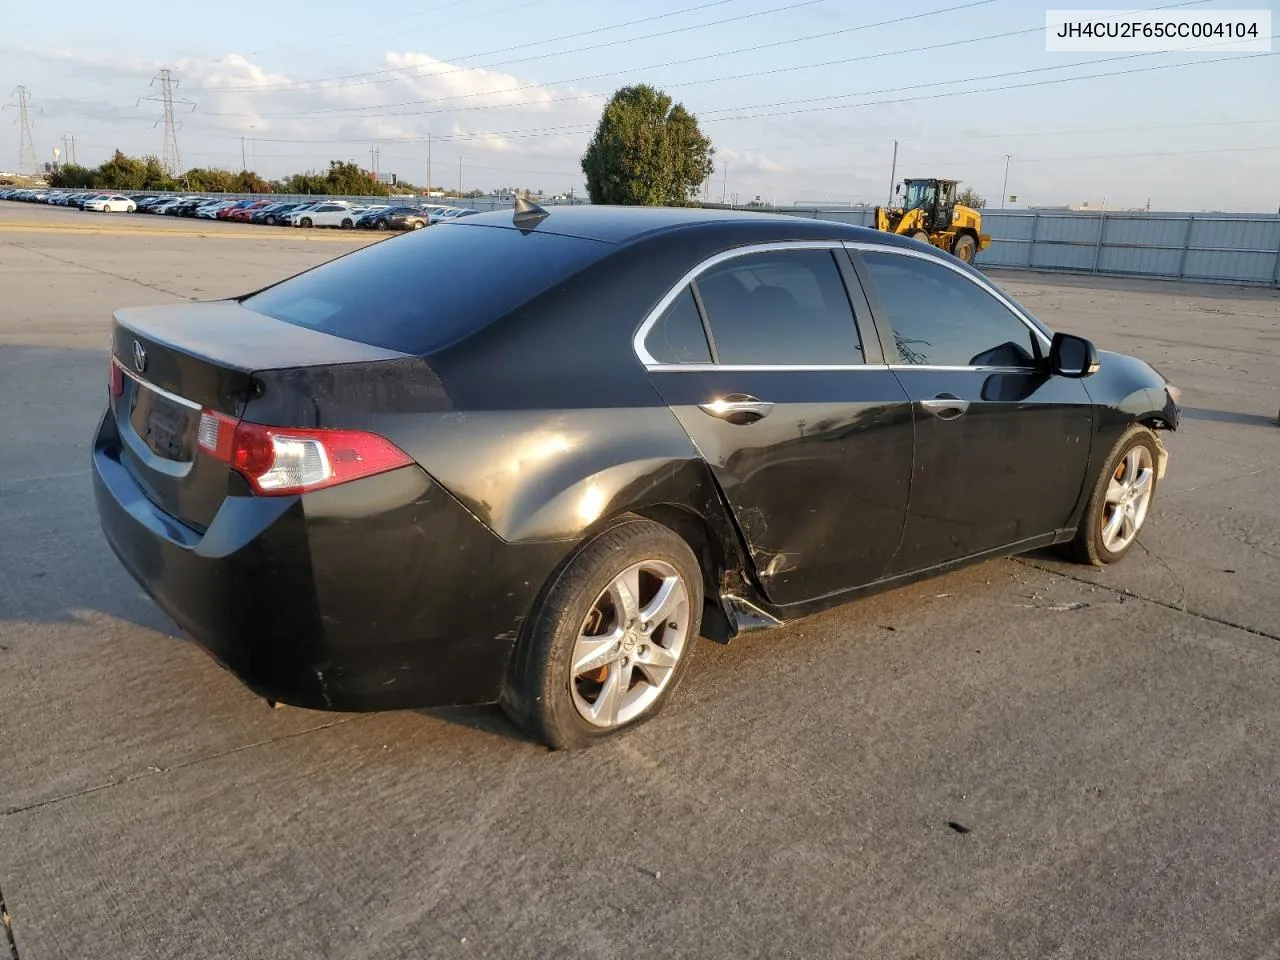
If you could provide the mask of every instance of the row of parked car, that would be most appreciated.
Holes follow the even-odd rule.
[[[0,191],[0,200],[17,200],[77,208],[85,211],[139,213],[243,222],[270,225],[289,225],[302,228],[331,227],[342,229],[405,230],[419,229],[433,223],[476,214],[477,210],[448,206],[410,203],[360,204],[350,201],[324,198],[308,201],[235,200],[198,196],[127,196],[112,193],[19,189]]]

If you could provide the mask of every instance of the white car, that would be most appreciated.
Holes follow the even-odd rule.
[[[237,201],[214,201],[197,208],[195,215],[198,218],[216,219],[218,211],[235,203]]]
[[[104,212],[122,212],[131,213],[136,210],[136,203],[130,198],[118,195],[100,195],[86,202],[83,209],[87,211]]]
[[[290,215],[290,221],[293,226],[306,228],[317,227],[336,227],[344,229],[352,229],[357,218],[364,212],[364,208],[338,202],[326,202],[311,209]]]

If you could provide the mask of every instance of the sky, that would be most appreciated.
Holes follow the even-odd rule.
[[[156,72],[167,67],[175,78],[182,166],[243,167],[272,178],[345,159],[381,170],[423,184],[429,160],[434,184],[487,190],[503,186],[585,194],[579,160],[609,95],[623,85],[644,82],[661,88],[695,114],[716,148],[716,170],[704,190],[708,199],[783,203],[882,202],[888,199],[895,139],[898,176],[956,178],[998,206],[1006,173],[1011,207],[1083,203],[1154,210],[1275,212],[1280,206],[1280,41],[1267,56],[1216,48],[1200,52],[1140,54],[1045,52],[1045,5],[1018,0],[651,0],[645,4],[572,0],[386,0],[367,6],[344,0],[221,0],[216,5],[138,0],[110,9],[90,0],[60,0],[55,17],[30,0],[0,0],[0,95],[9,106],[0,116],[0,170],[19,164],[19,133],[11,90],[23,84],[31,94],[33,138],[41,161],[74,135],[76,161],[95,166],[117,148],[131,154],[162,153],[163,123]],[[1177,10],[1269,9],[1278,31],[1277,0],[1206,0]]]

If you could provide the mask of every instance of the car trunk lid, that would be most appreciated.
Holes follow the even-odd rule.
[[[284,322],[245,309],[237,300],[118,310],[113,319],[111,412],[121,440],[121,460],[147,496],[168,513],[202,530],[209,525],[226,496],[250,491],[246,483],[225,463],[201,453],[199,443],[202,414],[207,411],[238,419],[264,387],[258,372],[282,369],[309,368],[401,358],[405,355]],[[310,426],[315,424],[287,423],[276,426]]]

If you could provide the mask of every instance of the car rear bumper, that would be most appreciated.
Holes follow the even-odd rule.
[[[416,465],[300,497],[229,496],[205,532],[189,526],[149,501],[120,458],[118,433],[109,413],[99,426],[92,453],[96,504],[106,539],[123,565],[165,613],[256,693],[268,699],[315,709],[372,710],[493,702],[499,697],[512,650],[541,585],[568,549],[564,544],[511,545],[501,541]]]

